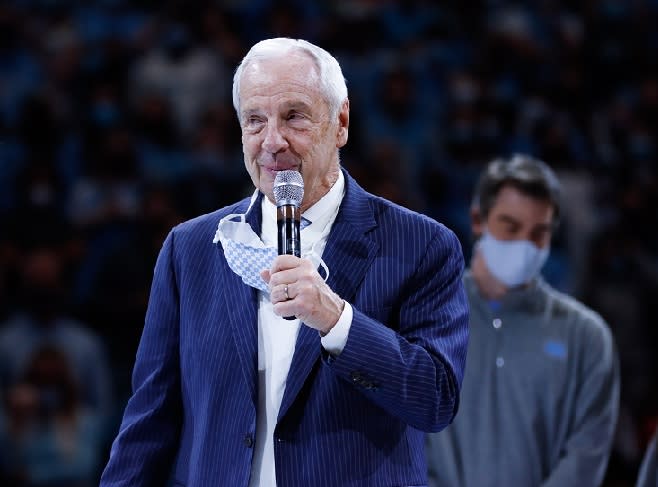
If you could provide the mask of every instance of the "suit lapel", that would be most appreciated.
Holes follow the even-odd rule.
[[[347,301],[352,302],[370,264],[379,248],[379,244],[368,237],[367,232],[374,227],[376,223],[365,192],[345,171],[346,191],[338,214],[334,223],[322,257],[329,269],[328,285],[340,296]],[[309,374],[320,357],[321,351],[320,337],[317,331],[302,324],[300,328],[279,414],[279,418],[283,417],[295,399]]]
[[[258,301],[257,290],[245,284],[238,275],[233,272],[223,258],[225,278],[222,282],[229,291],[222,294],[229,324],[235,340],[242,371],[253,402],[257,405],[258,395],[257,389],[258,379],[258,328],[257,305]],[[261,228],[261,215],[260,206],[262,197],[260,193],[245,219],[259,236]],[[248,199],[238,207],[237,212],[245,212],[248,205]],[[218,251],[222,253],[222,248],[218,244]]]

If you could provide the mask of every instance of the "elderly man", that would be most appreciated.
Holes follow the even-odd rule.
[[[257,190],[251,198],[175,227],[165,241],[156,266],[150,301],[133,375],[133,392],[101,482],[103,487],[164,485],[167,479],[180,486],[376,486],[425,485],[426,471],[422,431],[438,431],[447,425],[456,413],[466,351],[468,311],[461,280],[463,259],[458,241],[449,230],[432,220],[365,192],[339,165],[339,150],[348,139],[349,104],[345,82],[337,61],[324,50],[302,40],[272,39],[257,43],[243,59],[234,76],[233,100],[241,127],[245,165]],[[276,255],[277,225],[273,185],[278,171],[297,170],[303,179],[304,193],[299,212],[309,224],[301,232],[301,255]]]

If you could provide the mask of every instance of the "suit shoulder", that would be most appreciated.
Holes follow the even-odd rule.
[[[183,222],[172,228],[171,233],[176,242],[197,243],[212,243],[219,221],[224,217],[233,213],[238,213],[245,210],[249,200],[248,198],[209,213],[203,214]]]
[[[401,230],[405,228],[415,229],[414,234],[419,233],[425,233],[431,239],[438,239],[450,245],[458,245],[458,240],[454,232],[446,226],[429,216],[410,209],[375,195],[369,194],[370,200],[370,204],[376,219],[381,223],[385,221],[391,224],[396,224]]]

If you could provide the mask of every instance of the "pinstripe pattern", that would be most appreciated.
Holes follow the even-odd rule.
[[[461,281],[463,260],[458,241],[452,233],[434,221],[366,193],[346,173],[346,193],[322,257],[330,268],[329,286],[353,305],[354,317],[346,347],[336,359],[323,352],[317,331],[301,326],[274,435],[278,487],[299,486],[398,486],[427,484],[422,431],[438,431],[450,422],[456,411],[466,352],[468,309]],[[247,486],[256,421],[257,347],[256,291],[229,270],[221,250],[209,244],[220,217],[247,209],[248,200],[177,226],[166,239],[156,266],[146,322],[133,374],[133,392],[101,482],[102,487],[164,486],[172,463],[174,486]],[[247,218],[259,234],[259,212],[253,212]]]

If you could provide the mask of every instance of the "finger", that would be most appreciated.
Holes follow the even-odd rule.
[[[273,309],[274,313],[278,316],[296,316],[296,303],[292,300],[283,300],[273,304]]]
[[[293,299],[291,288],[290,284],[278,284],[280,285],[273,286],[270,295],[270,299],[273,304],[289,301]]]
[[[298,257],[291,255],[279,255],[274,259],[271,270],[271,274],[281,271],[291,269],[298,267],[301,263],[302,259]]]
[[[271,274],[269,284],[270,289],[280,288],[283,285],[292,283],[297,281],[299,277],[299,273],[295,270],[287,270],[281,271]]]
[[[260,275],[263,280],[268,285],[271,277],[270,270],[266,269],[265,269],[260,272]]]
[[[293,267],[276,270],[277,265],[274,264],[270,272],[270,279],[269,284],[271,288],[279,284],[297,282],[299,279],[320,277],[310,260],[302,258],[302,259],[292,257],[297,265]]]
[[[284,284],[282,285],[281,286],[281,291],[282,301],[289,301],[295,299],[298,295],[296,291],[295,290],[295,285],[293,284]]]

